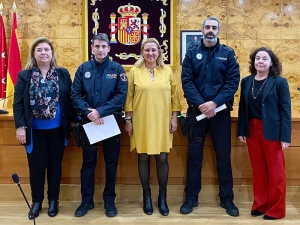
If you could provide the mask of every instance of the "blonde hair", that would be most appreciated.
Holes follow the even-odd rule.
[[[30,50],[27,63],[25,67],[25,69],[30,70],[37,66],[37,64],[36,60],[34,56],[34,53],[36,46],[40,44],[40,43],[44,43],[48,44],[51,48],[52,52],[52,58],[50,64],[51,67],[59,68],[59,66],[57,64],[56,58],[53,45],[49,38],[45,37],[39,37],[33,42],[30,48]]]
[[[155,43],[157,46],[157,50],[158,48],[159,55],[156,61],[157,67],[161,68],[165,65],[163,61],[163,59],[162,50],[158,41],[154,38],[148,38],[144,40],[141,46],[140,54],[140,58],[138,60],[134,65],[138,67],[145,66],[145,61],[143,56],[143,52],[146,44],[149,43]]]

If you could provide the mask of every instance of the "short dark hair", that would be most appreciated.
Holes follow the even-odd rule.
[[[96,40],[108,42],[107,43],[109,47],[110,43],[110,42],[107,34],[103,33],[98,33],[96,36],[95,34],[91,40],[92,45],[94,45],[94,41]]]
[[[215,17],[213,16],[211,16],[209,17],[203,21],[202,28],[203,30],[206,22],[206,21],[211,20],[217,21],[218,25],[218,30],[220,30],[220,24],[219,20]]]
[[[251,53],[249,59],[250,57],[249,66],[249,72],[253,75],[254,75],[258,72],[257,71],[254,64],[255,62],[255,58],[258,52],[263,51],[267,52],[269,55],[271,59],[272,65],[270,68],[269,74],[267,75],[272,76],[280,76],[282,73],[282,65],[277,56],[272,50],[266,47],[261,47],[254,49]]]

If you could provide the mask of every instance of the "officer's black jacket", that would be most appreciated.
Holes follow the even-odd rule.
[[[240,78],[239,67],[233,49],[219,43],[219,38],[216,45],[211,47],[206,47],[203,43],[203,38],[198,46],[197,45],[187,51],[182,66],[182,72],[181,76],[184,95],[188,102],[198,107],[200,105],[208,101],[213,101],[219,106],[228,103],[232,104],[234,95],[238,88]]]
[[[127,78],[125,72],[123,68],[119,63],[109,60],[108,55],[105,60],[101,63],[99,63],[95,60],[91,60],[86,62],[79,66],[75,74],[75,77],[72,86],[72,90],[71,95],[73,107],[86,118],[86,116],[91,112],[87,108],[92,108],[96,109],[99,113],[101,117],[104,117],[117,112],[121,112],[121,108],[125,103],[127,93],[128,83]]]

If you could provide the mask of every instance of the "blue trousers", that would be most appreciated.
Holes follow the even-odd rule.
[[[216,157],[217,168],[219,187],[219,197],[221,201],[233,200],[233,182],[230,156],[231,152],[231,127],[230,110],[224,110],[219,112],[213,117],[209,119],[206,118],[197,122],[196,118],[197,114],[193,113],[189,108],[187,114],[188,118],[189,129],[188,138],[189,142],[187,166],[187,183],[185,189],[186,199],[198,200],[198,195],[201,190],[201,175],[203,155],[203,148],[205,139],[208,131],[210,131],[212,141]]]
[[[115,190],[117,168],[120,150],[120,135],[117,135],[102,141],[103,148],[103,152],[105,164],[105,173],[106,177],[105,186],[103,193],[103,198],[104,202],[109,203],[114,203],[116,195]],[[88,139],[84,133],[83,136],[83,152],[82,150],[83,161],[81,171],[81,185],[82,203],[86,204],[90,204],[94,202],[93,198],[94,194],[95,180],[95,169],[97,165],[98,142],[90,146]]]

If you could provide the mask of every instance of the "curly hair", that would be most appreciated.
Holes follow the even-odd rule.
[[[163,59],[162,50],[158,41],[154,38],[148,38],[144,40],[141,46],[140,53],[140,57],[136,63],[134,65],[138,67],[145,66],[145,60],[143,56],[143,52],[146,44],[149,43],[155,43],[157,46],[158,51],[159,55],[156,61],[157,67],[161,68],[165,65],[163,61]]]
[[[250,64],[249,68],[249,72],[253,75],[254,75],[258,72],[257,71],[254,64],[255,62],[255,58],[258,52],[263,51],[267,52],[271,58],[272,66],[270,66],[269,76],[280,76],[282,73],[282,65],[275,53],[270,49],[266,47],[259,47],[261,48],[257,48],[252,51],[249,58],[250,58],[249,64]]]
[[[49,38],[45,37],[39,37],[33,42],[30,48],[27,64],[26,63],[25,69],[30,70],[37,66],[37,64],[36,60],[34,56],[35,48],[41,43],[45,43],[49,45],[52,51],[52,58],[50,64],[51,67],[59,68],[59,65],[58,67],[57,62],[55,54],[53,45]]]

